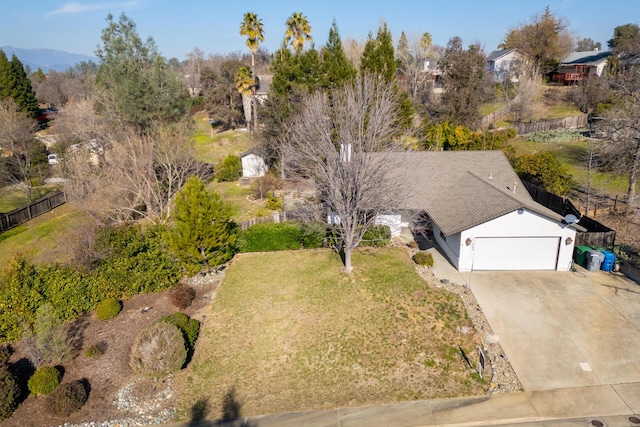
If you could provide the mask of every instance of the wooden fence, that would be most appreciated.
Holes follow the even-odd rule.
[[[516,126],[515,127],[517,135],[523,135],[538,132],[562,128],[567,129],[582,127],[587,125],[587,114],[581,114],[581,115],[562,118],[553,120],[533,122],[531,123],[523,123]]]
[[[595,220],[587,216],[581,216],[579,211],[571,201],[549,192],[538,186],[523,180],[523,184],[535,201],[563,216],[568,214],[572,214],[579,218],[579,225],[587,229],[587,232],[577,232],[575,246],[583,246],[613,248],[615,242],[616,232]]]
[[[5,231],[31,220],[33,218],[50,211],[66,202],[66,197],[65,193],[61,191],[50,193],[28,205],[24,207],[19,208],[7,213],[0,213],[0,232]]]

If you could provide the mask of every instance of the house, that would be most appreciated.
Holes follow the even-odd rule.
[[[420,64],[419,67],[420,72],[426,76],[425,81],[427,87],[431,86],[431,91],[435,94],[439,94],[443,93],[443,89],[442,72],[439,66],[438,58],[427,57],[423,59]]]
[[[486,70],[493,77],[493,81],[501,83],[509,80],[513,82],[518,82],[525,59],[523,55],[515,48],[492,51],[486,58]]]
[[[399,208],[403,213],[387,214],[379,219],[379,223],[386,223],[394,229],[405,227],[410,219],[406,213],[421,216],[428,215],[434,239],[458,271],[487,270],[550,270],[567,271],[571,268],[576,232],[585,230],[576,224],[567,224],[562,216],[534,201],[511,166],[503,151],[442,151],[438,152],[393,152],[391,161],[400,163],[404,165],[392,173],[405,182],[409,192],[400,199]]]
[[[253,148],[241,154],[242,170],[242,176],[246,178],[252,178],[264,176],[268,168],[263,157],[258,149]]]
[[[559,84],[567,85],[574,84],[592,76],[601,76],[606,66],[608,59],[612,54],[610,51],[603,51],[593,50],[595,51],[573,52],[562,59],[557,70],[552,75],[552,81]]]

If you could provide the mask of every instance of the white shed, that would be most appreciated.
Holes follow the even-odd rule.
[[[268,169],[263,156],[259,152],[257,149],[253,148],[241,154],[242,170],[242,176],[250,178],[256,177],[260,177],[265,175]]]

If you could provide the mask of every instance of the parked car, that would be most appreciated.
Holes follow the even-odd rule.
[[[57,154],[49,154],[48,157],[48,162],[50,165],[54,165],[58,164],[58,159]]]

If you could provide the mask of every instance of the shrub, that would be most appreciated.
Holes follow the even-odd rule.
[[[8,345],[4,345],[0,346],[0,369],[2,369],[6,367],[10,359],[11,353],[12,355],[11,347]]]
[[[137,374],[159,377],[165,376],[182,368],[186,360],[187,352],[182,332],[174,325],[168,322],[161,321],[153,324],[141,331],[137,336],[132,347],[130,355],[130,366]]]
[[[267,195],[267,199],[265,205],[266,208],[270,210],[279,211],[283,210],[283,201],[273,193],[268,193]]]
[[[215,178],[219,181],[227,181],[225,182],[235,181],[239,179],[242,173],[242,167],[241,158],[238,156],[230,154],[218,164],[215,174]]]
[[[0,421],[8,418],[12,415],[16,408],[17,400],[20,395],[20,388],[14,376],[5,368],[0,368]]]
[[[193,350],[199,334],[200,322],[196,319],[189,318],[186,314],[177,312],[171,315],[162,317],[161,321],[167,322],[177,327],[182,333],[189,350]]]
[[[428,267],[432,267],[434,264],[434,260],[432,254],[429,252],[417,252],[417,253],[413,255],[412,259],[416,264]]]
[[[86,357],[91,358],[99,356],[103,354],[104,354],[105,348],[105,344],[103,343],[97,343],[88,347],[85,351],[85,353]]]
[[[66,417],[79,410],[86,402],[88,398],[88,394],[83,380],[77,380],[66,383],[63,383],[48,396],[46,404],[49,412],[57,416]]]
[[[383,225],[370,225],[367,229],[363,235],[360,246],[366,246],[381,247],[385,246],[390,243],[391,236],[391,232],[389,226]]]
[[[60,371],[54,367],[47,366],[39,369],[28,379],[28,389],[32,394],[43,395],[48,395],[60,385],[61,376]]]
[[[170,295],[171,300],[174,306],[180,309],[184,309],[190,306],[195,297],[196,293],[195,289],[194,289],[189,286],[184,284],[181,284],[171,290]]]
[[[99,303],[96,310],[98,319],[101,320],[105,320],[113,318],[117,316],[120,312],[122,308],[121,302],[114,298],[107,298]]]
[[[299,222],[299,226],[301,237],[303,247],[308,249],[315,248],[319,248],[324,246],[327,235],[327,227],[325,223],[318,221],[313,221],[311,222]]]
[[[252,183],[251,187],[253,195],[256,199],[261,199],[265,197],[268,193],[272,193],[280,187],[280,181],[275,175],[268,173],[261,177],[256,178]]]
[[[282,223],[267,223],[257,224],[248,228],[243,234],[243,239],[241,252],[255,252],[300,249],[302,238],[299,225],[291,222],[284,222]]]

